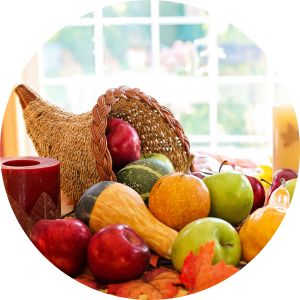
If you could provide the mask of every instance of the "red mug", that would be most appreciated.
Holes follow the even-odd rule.
[[[27,235],[29,235],[33,224],[39,220],[44,219],[53,219],[61,217],[60,190],[60,165],[59,161],[51,158],[27,156],[28,157],[15,157],[1,158],[1,167],[4,184],[9,201],[19,223]]]

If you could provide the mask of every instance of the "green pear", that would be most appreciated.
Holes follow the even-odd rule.
[[[224,220],[235,226],[241,223],[250,213],[253,204],[254,198],[252,187],[246,176],[237,172],[222,172],[203,178],[203,180],[209,189],[211,202],[210,216],[223,219]]]
[[[297,178],[295,178],[288,180],[286,183],[286,188],[288,191],[290,195],[290,200],[292,200],[296,184],[297,184]]]

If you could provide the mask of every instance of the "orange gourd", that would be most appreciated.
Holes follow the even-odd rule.
[[[273,191],[268,201],[265,206],[260,208],[252,213],[246,220],[242,226],[239,232],[242,248],[242,256],[244,260],[248,262],[252,260],[265,246],[270,240],[278,228],[282,221],[290,204],[290,196],[288,191],[285,186],[285,181],[283,180],[280,186]]]

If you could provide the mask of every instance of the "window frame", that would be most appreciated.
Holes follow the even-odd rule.
[[[192,77],[185,76],[185,80],[196,80],[208,86],[210,95],[208,103],[209,107],[209,134],[205,135],[189,135],[190,145],[207,144],[207,148],[211,151],[220,151],[219,143],[221,142],[229,145],[233,143],[247,144],[248,143],[257,143],[261,145],[266,145],[270,153],[272,139],[271,135],[266,136],[262,135],[220,135],[217,130],[218,122],[218,88],[219,84],[233,85],[234,84],[247,84],[264,83],[267,87],[267,102],[271,107],[274,103],[275,85],[283,82],[279,75],[275,75],[275,70],[272,62],[267,56],[266,75],[243,75],[237,76],[219,75],[218,34],[217,25],[220,17],[211,12],[206,16],[196,17],[192,16],[172,17],[159,17],[159,1],[154,0],[150,0],[150,17],[103,17],[103,9],[104,5],[100,5],[93,10],[94,15],[91,19],[87,17],[78,19],[66,24],[66,26],[94,26],[95,75],[93,78],[89,77],[82,77],[79,81],[92,81],[104,83],[104,87],[112,87],[110,79],[104,75],[103,34],[103,28],[107,25],[151,25],[151,30],[152,76],[159,77],[160,87],[162,81],[169,76],[159,76],[160,64],[160,25],[204,24],[208,24],[209,29],[207,34],[208,42],[207,46],[210,54],[208,61],[208,75],[204,77]],[[63,85],[69,84],[73,81],[79,79],[67,78],[45,78],[42,71],[43,63],[43,49],[38,50],[38,82],[39,90],[44,93],[43,87],[60,84]],[[197,6],[194,1],[175,1],[183,4],[201,8],[199,4]],[[128,1],[115,1],[106,5],[113,5],[124,2],[129,2]],[[272,132],[271,123],[265,124],[268,128],[268,132]],[[198,150],[197,145],[194,149]]]

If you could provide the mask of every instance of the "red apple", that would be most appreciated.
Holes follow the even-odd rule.
[[[30,238],[33,243],[42,254],[59,269],[68,275],[73,277],[79,274],[86,261],[86,255],[88,243],[91,237],[91,233],[88,227],[78,219],[72,218],[68,218],[66,219],[41,220],[35,223],[31,231]]]
[[[254,197],[253,200],[253,205],[250,213],[263,206],[265,201],[265,190],[261,182],[256,178],[252,176],[246,175],[252,187]]]
[[[126,165],[136,160],[140,159],[141,153],[141,143],[138,135],[134,127],[127,122],[121,119],[109,119],[107,123],[106,136],[107,142],[107,146],[111,155],[113,164],[113,169],[117,171],[124,167]]]
[[[298,177],[298,175],[294,170],[288,169],[278,169],[273,175],[272,179],[272,183],[268,193],[268,196],[266,200],[265,205],[267,205],[269,201],[269,199],[274,190],[278,188],[281,184],[281,180],[283,179],[286,181],[293,179]]]
[[[95,279],[102,283],[108,283],[128,281],[139,278],[144,272],[149,264],[150,256],[150,252],[149,248],[133,229],[126,225],[118,224],[109,225],[94,234],[91,239],[88,246],[88,265]]]

